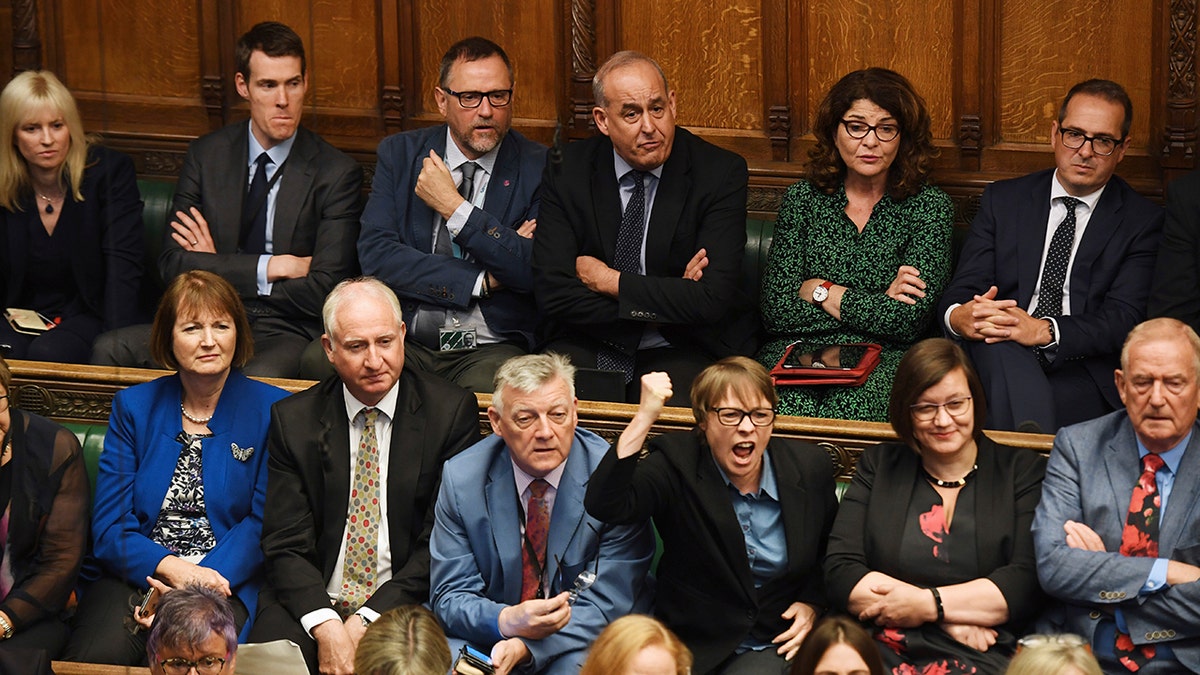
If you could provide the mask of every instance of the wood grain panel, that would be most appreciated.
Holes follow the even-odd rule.
[[[619,4],[618,48],[642,51],[659,61],[677,95],[678,122],[683,125],[715,129],[764,130],[762,8],[758,0],[733,0],[729,2],[695,3],[685,7],[673,0],[630,0]],[[787,58],[783,53],[764,58]],[[601,62],[609,55],[601,54]]]
[[[564,52],[560,4],[552,0],[533,0],[517,3],[500,0],[474,1],[467,12],[461,5],[438,0],[417,0],[414,40],[419,43],[418,83],[415,91],[409,93],[417,103],[416,117],[427,120],[439,119],[432,89],[437,86],[440,61],[447,48],[459,40],[476,34],[489,39],[503,47],[513,63],[516,87],[513,103],[514,124],[538,124],[551,127],[559,116],[562,100],[565,65],[561,56]]]
[[[997,102],[998,141],[1048,146],[1050,127],[1062,98],[1073,84],[1092,77],[1112,79],[1125,87],[1134,103],[1133,148],[1145,148],[1148,142],[1154,50],[1151,39],[1154,23],[1154,4],[1149,2],[1111,2],[1107,0],[1009,0],[998,3],[1000,15],[999,73],[996,86]]]
[[[953,139],[957,125],[953,96],[955,55],[954,34],[955,1],[951,0],[899,0],[884,3],[871,0],[814,0],[806,5],[806,17],[809,63],[804,64],[810,71],[806,119],[796,121],[808,132],[817,107],[830,87],[850,71],[872,66],[886,67],[903,74],[924,98],[932,118],[934,139]]]

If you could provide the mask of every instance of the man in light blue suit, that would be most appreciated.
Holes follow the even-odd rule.
[[[648,525],[607,526],[586,514],[583,501],[588,479],[610,445],[592,432],[578,428],[573,379],[574,369],[562,355],[544,354],[515,357],[497,371],[493,403],[488,412],[494,434],[446,462],[435,510],[435,522],[431,540],[431,604],[456,653],[464,642],[491,654],[498,675],[520,668],[522,672],[568,674],[577,673],[589,646],[608,623],[628,613],[648,611],[651,599],[646,577],[655,545]],[[598,573],[593,584],[572,597],[571,590],[585,570]]]
[[[1074,633],[1087,637],[1106,672],[1172,673],[1200,671],[1200,543],[1200,434],[1195,433],[1200,394],[1200,339],[1192,329],[1173,318],[1148,320],[1132,330],[1125,342],[1114,380],[1125,409],[1061,430],[1056,437],[1033,527],[1040,580],[1045,590],[1061,602],[1047,610],[1042,629]]]
[[[407,355],[411,365],[443,376],[473,391],[490,392],[494,371],[508,358],[531,350],[536,319],[530,262],[546,148],[511,130],[514,79],[509,58],[497,44],[475,36],[452,45],[443,58],[434,98],[447,124],[392,135],[381,141],[370,198],[363,214],[358,249],[363,272],[383,280],[399,295],[410,324]]]

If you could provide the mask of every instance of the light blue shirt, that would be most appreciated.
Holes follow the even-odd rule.
[[[273,284],[267,278],[267,266],[273,251],[273,229],[276,210],[276,201],[282,181],[281,177],[272,186],[267,196],[266,209],[265,253],[260,256],[257,267],[257,291],[260,296],[270,296]],[[276,172],[287,159],[294,144],[295,134],[266,151],[270,160],[266,166],[266,177],[269,182]],[[252,126],[248,135],[248,189],[254,178],[257,168],[256,160],[264,149],[254,136]]]
[[[764,450],[762,474],[757,492],[743,494],[734,486],[718,463],[718,471],[728,488],[732,505],[743,535],[756,590],[784,573],[787,567],[787,544],[782,515],[776,476],[768,454]],[[760,650],[771,646],[748,637],[738,648],[739,653],[749,650]]]

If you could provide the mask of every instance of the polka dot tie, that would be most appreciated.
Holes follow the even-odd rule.
[[[375,588],[380,509],[380,486],[378,460],[379,453],[375,425],[380,411],[373,408],[364,408],[357,416],[364,418],[364,426],[355,463],[355,475],[350,494],[346,534],[346,547],[343,566],[342,586],[336,608],[343,617],[351,615],[371,597]]]
[[[1069,260],[1074,243],[1076,224],[1076,208],[1082,201],[1072,197],[1062,197],[1061,200],[1067,210],[1066,216],[1054,232],[1042,272],[1038,304],[1032,315],[1039,318],[1060,316],[1063,312],[1063,294]]]
[[[622,181],[633,181],[633,191],[624,211],[614,252],[613,268],[623,273],[640,274],[641,251],[645,228],[645,182],[646,172],[633,170],[623,176]],[[597,356],[597,365],[599,369],[623,372],[627,384],[632,381],[634,369],[634,357],[626,352],[607,346],[600,349]]]

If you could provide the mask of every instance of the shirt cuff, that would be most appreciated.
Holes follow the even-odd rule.
[[[478,276],[472,290],[472,297],[477,299],[481,297],[484,278],[487,272],[483,270]]]
[[[369,622],[374,622],[380,617],[380,613],[368,607],[364,606],[356,610],[355,614],[361,615],[364,618]]]
[[[257,291],[260,296],[269,296],[272,291],[272,283],[268,281],[267,272],[268,265],[271,255],[267,254],[262,254],[259,258],[257,266]]]
[[[1158,558],[1154,562],[1147,580],[1139,592],[1140,596],[1154,593],[1163,590],[1167,586],[1166,582],[1168,565],[1168,559]]]
[[[953,328],[951,324],[951,313],[962,304],[960,303],[954,303],[946,311],[943,318],[944,326],[949,334],[957,338],[963,337],[957,333]]]
[[[317,626],[329,620],[342,621],[337,612],[331,608],[322,608],[303,615],[300,619],[301,626],[310,637],[312,637],[312,630]]]
[[[456,209],[446,223],[447,228],[453,237],[456,237],[465,226],[470,215],[474,207],[469,201],[464,200]]]

